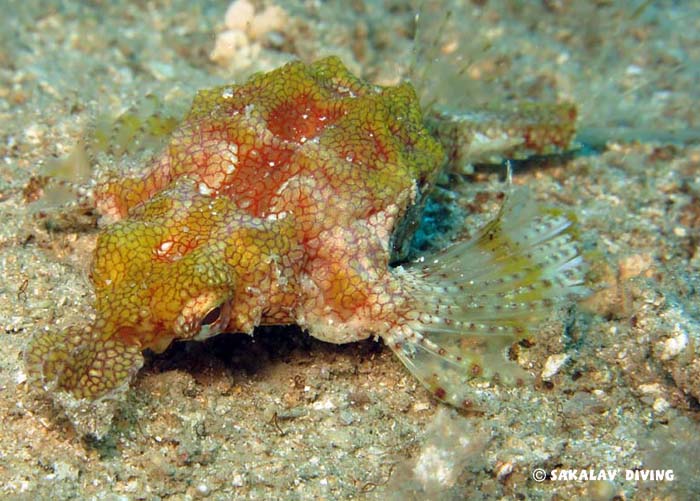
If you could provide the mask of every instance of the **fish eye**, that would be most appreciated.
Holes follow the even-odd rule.
[[[221,307],[220,305],[213,308],[204,316],[200,322],[200,326],[205,326],[210,325],[216,322],[220,318],[221,312]]]

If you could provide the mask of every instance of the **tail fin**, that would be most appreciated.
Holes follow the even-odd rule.
[[[586,294],[583,282],[585,265],[577,247],[572,230],[573,216],[538,206],[528,191],[521,188],[510,193],[496,218],[481,229],[473,239],[456,244],[433,256],[420,259],[409,267],[394,269],[414,305],[405,328],[388,336],[387,342],[411,372],[438,398],[458,407],[473,407],[483,404],[483,395],[467,383],[471,380],[487,379],[497,373],[502,380],[508,380],[522,372],[516,364],[505,360],[504,350],[514,342],[527,336],[561,299]]]

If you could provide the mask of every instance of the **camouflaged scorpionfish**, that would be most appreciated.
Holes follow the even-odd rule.
[[[94,285],[96,321],[90,326],[39,334],[25,354],[29,375],[50,391],[65,391],[79,398],[96,399],[126,385],[143,363],[142,350],[164,351],[174,340],[201,340],[225,332],[252,333],[257,325],[297,323],[317,339],[343,344],[377,335],[438,399],[458,407],[478,405],[482,398],[468,382],[493,376],[493,367],[504,368],[503,348],[528,334],[560,298],[582,292],[582,261],[569,230],[570,218],[537,206],[523,189],[510,192],[498,216],[470,239],[404,266],[389,267],[393,234],[409,210],[422,200],[445,162],[443,148],[426,130],[414,90],[408,83],[391,87],[375,87],[352,76],[337,58],[327,58],[310,65],[294,62],[268,73],[255,75],[244,84],[224,86],[198,92],[190,110],[145,176],[114,181],[98,189],[97,206],[103,216],[114,221],[99,236],[90,275]]]

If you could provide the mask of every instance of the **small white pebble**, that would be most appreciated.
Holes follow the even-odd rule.
[[[326,411],[335,410],[336,406],[329,397],[326,399],[318,400],[312,404],[312,409],[320,411]]]
[[[628,65],[626,69],[626,73],[629,75],[639,75],[643,73],[643,69],[640,67],[636,65]]]
[[[678,237],[685,237],[689,234],[688,233],[686,228],[681,226],[675,226],[673,230],[674,235]]]
[[[652,407],[655,412],[659,413],[663,413],[667,411],[670,407],[670,403],[665,399],[660,397],[656,399],[655,400]]]
[[[686,332],[680,332],[679,334],[671,338],[667,339],[662,343],[662,351],[659,357],[662,360],[669,360],[680,354],[688,345],[688,336]]]
[[[39,127],[35,125],[30,125],[32,126],[27,127],[24,132],[25,140],[29,143],[33,145],[37,145],[41,142],[44,135],[42,131]]]
[[[642,393],[647,394],[653,394],[660,395],[664,393],[664,389],[660,384],[656,383],[652,383],[648,384],[642,384],[638,386],[638,390]]]
[[[429,409],[431,405],[427,402],[418,402],[413,405],[413,410],[416,412],[421,412]]]
[[[244,480],[242,475],[238,473],[237,473],[232,476],[231,485],[234,487],[242,487],[244,484]]]
[[[514,467],[512,462],[508,461],[503,463],[498,464],[495,471],[496,473],[496,477],[499,482],[502,482],[506,480],[508,476],[512,474]]]
[[[558,373],[560,369],[569,359],[569,355],[564,353],[560,353],[549,356],[545,363],[544,367],[542,371],[541,376],[543,380],[548,380]]]

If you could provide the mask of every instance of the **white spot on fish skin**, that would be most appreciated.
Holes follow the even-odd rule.
[[[221,95],[222,98],[227,99],[233,97],[233,88],[229,87],[225,89],[224,89]]]
[[[160,244],[156,250],[156,254],[160,256],[162,256],[168,253],[172,247],[173,247],[174,243],[173,241],[165,241]]]
[[[200,182],[198,186],[198,190],[200,194],[206,196],[210,195],[214,192],[213,191],[206,183],[202,182]]]
[[[229,174],[233,173],[235,170],[239,159],[238,156],[238,145],[234,143],[229,145],[228,146],[228,150],[225,158],[227,162],[226,167],[226,173]]]
[[[268,221],[275,221],[284,219],[287,215],[287,212],[282,212],[278,213],[274,213],[267,215],[265,219]]]

